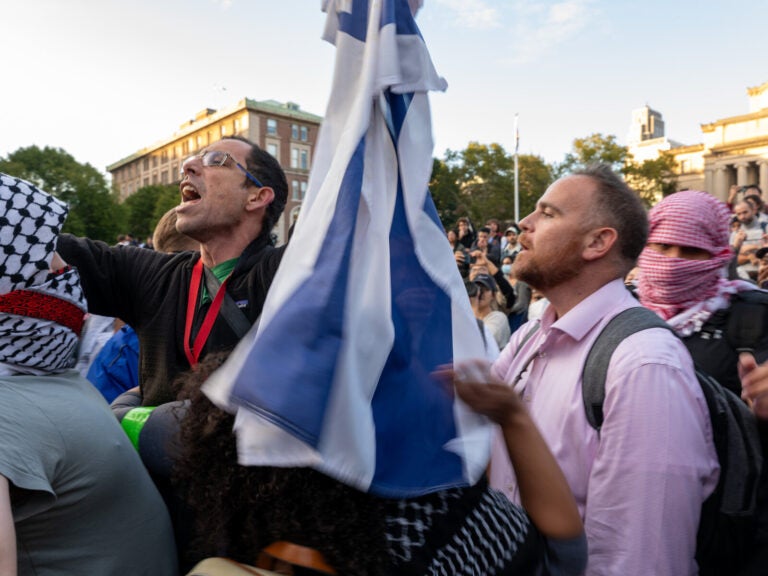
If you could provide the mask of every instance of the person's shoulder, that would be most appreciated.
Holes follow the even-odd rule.
[[[502,312],[498,310],[491,310],[485,318],[492,320],[497,322],[503,320],[507,321],[507,316]]]
[[[768,291],[757,289],[752,290],[746,290],[733,295],[731,303],[731,307],[741,301],[746,303],[768,305]]]
[[[633,366],[640,366],[646,364],[655,364],[668,365],[676,368],[682,365],[690,365],[690,357],[684,343],[669,327],[661,325],[641,329],[629,334],[616,344],[612,358],[612,364],[617,364],[629,369]],[[650,315],[655,313],[639,306],[632,306],[628,309],[639,309],[646,310]]]

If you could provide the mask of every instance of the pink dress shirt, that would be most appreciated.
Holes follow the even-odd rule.
[[[655,328],[633,334],[620,344],[613,355],[607,375],[603,425],[600,435],[587,423],[581,392],[581,372],[589,349],[605,324],[622,310],[639,305],[619,279],[605,285],[556,321],[552,306],[544,312],[539,330],[518,350],[519,343],[537,321],[529,322],[516,332],[493,367],[494,374],[516,388],[524,400],[565,475],[574,494],[585,525],[589,548],[588,575],[630,576],[634,575],[675,576],[694,575],[699,572],[694,557],[701,503],[715,488],[719,471],[707,406],[693,371],[691,358],[682,342],[665,329]],[[500,436],[495,437],[489,481],[515,502],[520,503],[517,485]],[[534,358],[524,371],[528,358]]]

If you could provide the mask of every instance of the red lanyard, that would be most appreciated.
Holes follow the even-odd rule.
[[[200,289],[201,280],[203,275],[203,264],[200,258],[193,269],[188,299],[184,339],[184,350],[190,366],[194,367],[198,362],[199,357],[212,329],[226,293],[226,279],[222,283],[208,310],[191,349],[190,346],[191,335]]]

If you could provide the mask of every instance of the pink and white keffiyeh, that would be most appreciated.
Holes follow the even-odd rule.
[[[730,212],[726,205],[707,193],[698,191],[681,191],[666,197],[649,212],[650,229],[648,242],[698,248],[708,252],[712,258],[705,260],[693,260],[669,257],[647,247],[641,253],[638,263],[641,270],[638,283],[638,294],[642,304],[658,313],[683,337],[698,331],[714,312],[727,306],[732,294],[746,290],[754,290],[757,286],[741,280],[731,281],[726,278],[727,268],[732,256],[729,240]]]

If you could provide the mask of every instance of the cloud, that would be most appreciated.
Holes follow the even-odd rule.
[[[212,0],[213,3],[219,5],[225,10],[229,9],[232,5],[234,0]]]
[[[436,0],[438,4],[455,13],[455,24],[461,27],[475,29],[485,29],[500,27],[500,18],[498,10],[492,7],[484,0]]]
[[[567,43],[590,24],[600,13],[594,6],[594,0],[566,0],[558,2],[544,2],[528,0],[516,3],[514,10],[515,30],[513,36],[513,60],[517,63],[528,63],[537,59],[556,48]]]

